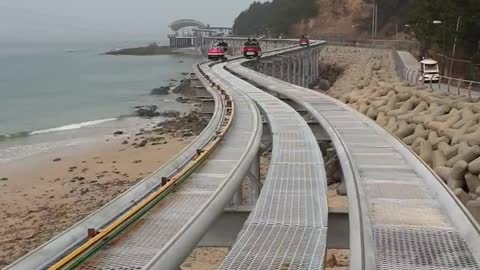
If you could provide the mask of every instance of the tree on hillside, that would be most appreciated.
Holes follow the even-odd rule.
[[[473,54],[478,48],[478,42],[480,39],[480,6],[476,0],[424,0],[416,1],[410,5],[410,11],[406,21],[411,25],[416,37],[422,44],[425,50],[431,49],[435,43],[441,49],[448,49],[452,47],[456,35],[457,37],[457,46],[463,48],[467,54]],[[445,42],[446,48],[442,48],[444,40],[444,29],[445,31]],[[460,18],[459,30],[457,33],[456,28]],[[433,23],[436,20],[443,22],[437,25]]]
[[[234,33],[238,35],[269,35],[276,36],[282,33],[289,33],[289,30],[292,25],[306,19],[316,16],[318,8],[315,0],[272,0],[274,1],[264,3],[256,2],[252,3],[249,8],[241,13],[236,19],[234,25]]]

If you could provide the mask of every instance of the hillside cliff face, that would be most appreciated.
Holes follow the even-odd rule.
[[[336,35],[338,36],[355,38],[360,36],[367,35],[369,28],[365,26],[365,21],[371,17],[371,4],[367,4],[362,0],[317,0],[318,11],[316,17],[310,19],[304,20],[300,23],[296,24],[291,27],[291,33],[309,33],[310,36],[315,37],[323,37]]]

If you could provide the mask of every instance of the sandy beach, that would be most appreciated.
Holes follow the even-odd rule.
[[[1,164],[0,198],[0,217],[3,221],[0,225],[0,269],[45,242],[102,206],[135,184],[151,174],[172,158],[186,146],[202,131],[206,121],[200,119],[197,113],[186,116],[174,118],[166,122],[160,127],[155,127],[130,134],[113,135],[94,144],[86,144],[58,149],[12,162]]]

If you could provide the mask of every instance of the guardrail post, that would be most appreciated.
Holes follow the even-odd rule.
[[[471,97],[471,91],[472,83],[474,82],[470,81],[468,89],[468,96]]]
[[[448,82],[447,88],[447,92],[450,93],[450,87],[451,81],[451,77],[449,77]]]
[[[280,79],[283,80],[284,80],[284,67],[285,69],[284,64],[284,60],[285,59],[281,58],[280,63]]]
[[[288,57],[286,61],[287,63],[287,79],[286,81],[290,83],[292,82],[291,77],[291,65],[292,65],[291,61],[291,57]]]
[[[309,83],[308,87],[309,86],[314,82],[314,50],[310,50],[309,59],[309,78],[310,76]]]
[[[275,61],[272,60],[271,63],[271,68],[269,74],[271,77],[275,77]],[[268,69],[268,66],[267,67]]]
[[[305,73],[306,61],[304,53],[301,57],[301,63],[302,61],[301,68],[302,66],[301,71],[301,75],[300,73],[301,77],[300,84],[303,88],[305,85],[305,81],[306,71]]]
[[[460,96],[460,91],[461,93],[460,88],[461,84],[461,80],[458,80],[457,89],[457,95]]]
[[[297,59],[293,59],[293,63],[292,61],[293,67],[293,74],[292,83],[296,85],[297,83],[297,76],[298,78],[297,73],[298,61]]]

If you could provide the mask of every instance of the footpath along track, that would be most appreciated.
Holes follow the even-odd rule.
[[[360,114],[341,102],[320,93],[273,78],[242,66],[239,61],[228,66],[234,73],[274,94],[284,96],[307,109],[318,121],[329,134],[339,156],[347,185],[349,200],[351,269],[426,269],[430,270],[445,269],[480,269],[480,231],[479,226],[464,207],[430,168],[403,143],[365,116]],[[295,53],[294,49],[283,53]]]

